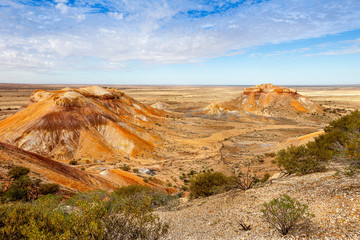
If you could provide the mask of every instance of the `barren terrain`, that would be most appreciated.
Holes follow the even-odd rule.
[[[260,177],[265,173],[271,174],[278,171],[272,157],[263,154],[274,152],[291,145],[296,145],[304,143],[321,133],[322,129],[329,121],[360,107],[360,87],[297,87],[298,92],[324,107],[324,111],[317,118],[294,120],[282,118],[249,117],[239,118],[225,118],[193,116],[189,114],[198,109],[202,109],[212,103],[227,102],[239,96],[246,87],[228,86],[198,87],[190,86],[107,86],[113,88],[117,88],[132,98],[144,104],[156,106],[160,104],[164,111],[168,113],[166,122],[154,125],[147,125],[143,130],[162,138],[161,146],[155,149],[158,159],[126,156],[126,158],[118,161],[94,163],[87,161],[80,162],[79,168],[83,168],[95,174],[110,168],[118,168],[123,165],[125,161],[133,168],[145,167],[157,169],[154,179],[170,182],[173,186],[180,187],[185,184],[180,178],[181,174],[186,174],[193,170],[197,172],[208,169],[218,170],[231,175],[243,170],[248,162],[252,162],[252,167]],[[22,106],[27,103],[32,92],[38,89],[57,90],[70,86],[56,85],[25,85],[4,84],[0,85],[0,120],[7,118],[13,114]]]

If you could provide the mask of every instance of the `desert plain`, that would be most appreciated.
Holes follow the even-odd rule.
[[[150,158],[144,159],[131,158],[128,164],[132,167],[153,167],[160,170],[156,176],[161,179],[177,186],[178,177],[193,170],[197,172],[202,170],[211,169],[218,170],[231,175],[243,170],[250,163],[259,176],[265,173],[272,174],[280,170],[273,162],[273,158],[263,154],[275,152],[291,145],[297,145],[305,143],[321,132],[323,128],[330,121],[346,114],[360,107],[360,86],[292,86],[300,93],[325,109],[319,116],[311,119],[307,118],[263,118],[259,117],[247,118],[234,118],[193,114],[199,109],[203,109],[212,104],[231,100],[239,96],[248,86],[149,86],[113,85],[101,87],[117,89],[134,99],[144,104],[158,108],[168,113],[168,120],[165,128],[156,128],[148,127],[148,131],[160,136],[165,140],[160,147],[156,148],[159,159],[154,160]],[[68,87],[74,88],[87,87],[79,85],[42,85],[20,84],[0,84],[0,120],[3,120],[17,112],[24,105],[28,102],[31,95],[35,90],[42,89],[50,91],[58,90]],[[98,165],[82,163],[77,167],[97,172],[108,167],[115,168],[104,162]],[[121,162],[115,163],[120,165],[125,163]]]
[[[116,89],[145,105],[163,111],[166,121],[147,124],[141,127],[145,132],[160,138],[155,138],[154,147],[155,157],[139,155],[125,155],[116,159],[102,160],[79,158],[78,164],[71,167],[81,170],[81,174],[102,175],[108,183],[104,183],[101,177],[94,178],[103,189],[112,188],[109,183],[115,182],[114,186],[121,186],[124,180],[118,180],[114,171],[127,165],[132,169],[150,169],[151,173],[133,171],[132,176],[138,175],[139,179],[133,177],[132,181],[151,184],[155,186],[164,186],[169,193],[180,191],[189,184],[184,177],[205,170],[212,170],[235,176],[244,171],[250,171],[260,178],[267,174],[271,176],[281,171],[275,163],[274,153],[291,145],[295,146],[306,143],[322,133],[325,126],[331,121],[360,108],[360,86],[288,86],[321,107],[321,112],[316,114],[298,115],[286,117],[267,116],[258,114],[240,117],[218,113],[219,109],[215,109],[210,115],[202,112],[219,103],[225,103],[237,98],[248,86],[149,86],[111,85],[102,87],[106,89]],[[309,205],[317,214],[316,223],[324,228],[311,229],[312,235],[319,238],[344,239],[353,239],[358,236],[360,213],[359,197],[360,187],[356,177],[348,178],[344,182],[332,177],[337,166],[333,165],[333,171],[302,177],[285,178],[272,181],[264,187],[244,191],[236,190],[210,197],[205,200],[199,199],[184,203],[172,211],[158,210],[160,217],[172,223],[169,239],[261,239],[280,238],[277,233],[265,227],[259,219],[259,209],[262,203],[281,193],[290,193]],[[4,120],[21,110],[35,90],[57,91],[66,88],[82,88],[87,86],[12,84],[0,84],[0,121]],[[72,172],[69,178],[62,178],[57,170],[57,180],[67,191],[96,189],[96,185],[89,187],[84,180],[78,187],[75,182],[68,182],[79,172]],[[247,221],[252,224],[255,230],[250,232],[241,232],[235,220],[244,215]],[[69,165],[70,159],[60,159],[61,164]],[[10,158],[11,152],[3,153],[2,158]],[[294,238],[307,238],[306,234]],[[80,178],[87,178],[91,175],[85,175]],[[6,168],[1,168],[3,175]],[[113,170],[110,175],[106,170]],[[337,223],[342,228],[336,229]]]

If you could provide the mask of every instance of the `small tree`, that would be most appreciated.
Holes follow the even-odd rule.
[[[288,234],[290,230],[304,224],[310,220],[314,215],[308,212],[308,205],[302,204],[296,200],[292,198],[287,195],[283,195],[278,198],[271,201],[263,204],[263,208],[261,210],[263,214],[264,219],[279,232],[284,235]]]

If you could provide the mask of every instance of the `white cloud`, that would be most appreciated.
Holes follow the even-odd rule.
[[[58,8],[62,14],[66,14],[68,12],[68,8],[66,4],[62,3],[58,3],[56,6],[57,10]]]
[[[33,69],[58,69],[88,66],[89,62],[99,60],[99,68],[123,68],[127,61],[136,60],[154,63],[178,63],[198,61],[202,59],[227,55],[241,54],[245,49],[272,43],[288,42],[294,40],[312,38],[356,29],[360,28],[360,2],[356,0],[328,0],[324,1],[302,0],[286,0],[268,1],[257,4],[247,4],[216,14],[212,5],[205,5],[195,1],[159,0],[149,1],[137,0],[125,1],[93,0],[89,1],[77,0],[73,6],[65,0],[56,0],[56,5],[36,6],[25,5],[12,0],[4,0],[4,4],[11,8],[0,8],[0,69],[28,68]],[[188,10],[209,11],[207,16],[196,18],[187,14]],[[219,1],[219,5],[225,6],[225,1]],[[355,46],[351,51],[357,51]]]

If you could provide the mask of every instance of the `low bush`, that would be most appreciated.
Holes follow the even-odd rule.
[[[244,172],[239,172],[237,178],[233,178],[236,184],[237,188],[239,188],[243,190],[246,190],[252,188],[255,184],[259,182],[259,180],[257,176],[255,171],[250,169],[250,164],[247,164],[247,170]]]
[[[9,170],[8,174],[10,178],[18,179],[22,176],[27,175],[30,171],[30,169],[25,167],[19,166],[15,166],[13,167]]]
[[[124,171],[130,171],[131,169],[132,168],[128,165],[126,164],[120,167],[120,169]]]
[[[20,177],[20,178],[13,181],[10,188],[5,192],[5,196],[6,196],[8,200],[12,201],[23,200],[28,200],[28,194],[30,189],[33,184],[33,183],[29,177],[29,176],[24,175]]]
[[[263,204],[263,208],[261,210],[263,214],[264,219],[272,226],[283,235],[287,235],[289,232],[291,230],[305,224],[309,222],[314,215],[308,212],[308,205],[302,204],[296,200],[292,198],[287,195],[283,195],[278,198],[272,200],[272,201]]]
[[[208,196],[224,191],[227,187],[233,183],[232,179],[223,174],[224,173],[207,171],[198,174],[191,178],[190,183],[190,191],[193,197],[204,197]]]
[[[77,160],[70,160],[69,163],[69,165],[78,165],[79,164]]]
[[[138,199],[134,203],[134,199],[126,197],[121,197],[115,194],[111,194],[101,191],[81,193],[66,201],[60,201],[61,198],[48,195],[32,202],[17,202],[10,204],[9,203],[0,205],[0,239],[98,239],[158,239],[166,234],[169,225],[160,221],[159,217],[152,212],[151,203],[150,199],[146,196]]]
[[[321,135],[305,145],[303,145],[296,147],[292,147],[279,151],[276,160],[278,165],[290,173],[305,174],[313,172],[322,171],[325,167],[327,162],[332,159],[351,160],[360,163],[360,111],[355,111],[350,114],[329,123],[329,125],[324,129],[325,134]]]
[[[49,183],[45,184],[41,184],[39,188],[40,193],[44,195],[49,194],[53,194],[58,192],[60,188],[59,184]]]
[[[176,195],[172,196],[162,191],[139,185],[132,185],[120,188],[119,188],[114,191],[114,193],[120,197],[133,199],[133,201],[137,201],[137,200],[146,198],[150,199],[151,205],[153,207],[167,206],[169,204],[173,205],[175,200],[176,203],[178,201],[178,197]]]

